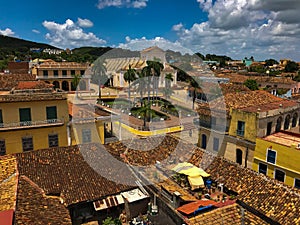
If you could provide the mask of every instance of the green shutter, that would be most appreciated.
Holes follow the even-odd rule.
[[[48,120],[57,119],[57,111],[56,106],[52,106],[50,107],[46,107],[47,119]]]
[[[32,121],[31,120],[31,112],[30,108],[20,108],[19,111],[20,118],[20,122]]]

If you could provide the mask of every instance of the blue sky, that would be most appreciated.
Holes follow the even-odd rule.
[[[0,34],[8,35],[39,42],[48,43],[61,48],[73,48],[83,46],[106,46],[119,47],[138,50],[157,44],[161,48],[184,52],[199,52],[203,54],[216,54],[227,55],[235,59],[253,56],[256,60],[289,58],[296,61],[300,61],[299,45],[300,41],[300,0],[294,0],[151,0],[85,0],[62,1],[54,0],[43,2],[29,1],[6,1],[1,4],[0,23]]]

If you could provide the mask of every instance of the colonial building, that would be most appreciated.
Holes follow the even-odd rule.
[[[44,148],[68,145],[67,138],[67,124],[69,120],[67,104],[67,97],[65,93],[59,93],[54,91],[51,85],[46,84],[41,81],[27,81],[23,82],[19,82],[18,86],[9,92],[11,93],[0,95],[0,135],[1,155],[12,153],[22,152]]]
[[[156,46],[152,46],[152,47],[147,48],[143,50],[140,52],[141,58],[141,59],[145,61],[149,60],[160,61],[162,63],[166,62],[166,52],[160,48]]]
[[[293,187],[300,188],[300,134],[285,131],[281,131],[262,138],[257,138],[255,151],[254,158],[253,169],[258,172],[285,183],[286,184]]]
[[[205,149],[211,149],[221,155],[246,167],[252,168],[256,139],[258,137],[262,137],[284,130],[288,130],[299,125],[299,110],[300,106],[298,102],[282,99],[264,91],[249,91],[247,92],[241,92],[229,93],[208,103],[200,103],[198,106],[198,112],[201,118],[198,122],[199,128],[199,146]]]
[[[146,66],[147,66],[146,60],[144,60],[140,58],[110,58],[112,59],[107,59],[105,60],[106,64],[107,75],[111,81],[111,85],[115,87],[119,87],[124,88],[128,87],[128,83],[124,80],[124,73],[129,69],[129,65],[138,72],[142,72],[140,71]],[[173,74],[173,80],[171,83],[171,87],[172,87],[177,84],[177,71],[170,66],[169,64],[165,63],[164,64],[164,68],[161,73],[159,80],[159,87],[164,87],[165,85],[165,75],[169,73]]]
[[[45,83],[53,84],[55,88],[60,89],[65,91],[86,90],[90,90],[91,71],[89,68],[89,64],[85,63],[65,62],[57,62],[48,60],[38,64],[32,68],[32,74],[36,76],[37,80],[41,80],[47,82]],[[79,83],[78,87],[73,86],[73,80],[75,75],[80,77],[81,79]]]

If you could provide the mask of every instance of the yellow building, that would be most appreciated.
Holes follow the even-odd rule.
[[[288,185],[293,187],[300,188],[300,135],[298,134],[285,131],[282,131],[277,133],[267,136],[263,138],[257,138],[253,166],[253,170],[257,171],[275,179],[283,182]]]
[[[67,97],[65,93],[55,93],[51,87],[45,88],[44,86],[44,82],[34,81],[28,81],[26,82],[19,82],[18,86],[10,92],[6,94],[0,95],[0,153],[1,155],[13,153],[18,153],[33,150],[58,146],[68,146],[67,129],[67,124],[69,120],[67,101]]]
[[[67,91],[84,90],[90,90],[90,86],[91,72],[89,64],[85,63],[67,62],[56,62],[52,60],[47,60],[42,62],[37,62],[32,68],[32,74],[36,76],[37,80],[41,80],[47,82],[45,83],[53,84],[56,88]],[[81,80],[78,88],[73,86],[72,81],[75,75],[81,75]]]
[[[200,114],[199,133],[199,147],[206,149],[212,149],[215,153],[246,167],[252,168],[252,164],[254,155],[256,140],[257,137],[262,137],[284,130],[288,130],[299,126],[299,110],[300,106],[297,102],[279,98],[265,91],[256,91],[236,92],[224,94],[224,98],[217,98],[209,103],[202,103],[198,104],[198,113]]]
[[[118,117],[93,105],[83,104],[72,104],[70,101],[68,105],[69,107],[69,114],[71,119],[70,124],[70,130],[71,144],[75,145],[87,143],[98,143],[105,144],[110,137],[114,140],[112,120],[118,120]]]

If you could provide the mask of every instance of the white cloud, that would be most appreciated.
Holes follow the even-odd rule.
[[[178,23],[180,24],[173,25],[172,30],[175,31],[179,31],[183,28],[183,24],[182,23]]]
[[[90,32],[86,33],[85,34],[84,30],[71,20],[67,19],[65,23],[61,24],[51,21],[45,21],[43,22],[43,26],[49,31],[46,35],[46,39],[48,39],[52,45],[63,48],[70,48],[84,46],[97,46],[105,44],[107,42],[104,40],[99,38],[94,34]]]
[[[38,34],[40,34],[40,31],[35,29],[33,29],[32,32]]]
[[[98,0],[97,8],[102,9],[108,7],[117,7],[122,8],[120,7],[135,8],[143,8],[147,6],[147,4],[148,0]]]
[[[93,22],[87,19],[84,19],[78,18],[77,24],[79,24],[77,25],[83,28],[86,28],[93,27],[94,23],[93,25]]]
[[[282,57],[288,57],[300,61],[299,49],[298,44],[300,41],[300,14],[298,13],[300,9],[300,0],[288,0],[284,2],[280,0],[208,0],[197,0],[202,11],[207,12],[208,20],[204,22],[196,23],[187,29],[180,23],[173,26],[172,30],[177,32],[179,37],[178,42],[183,46],[203,54],[219,54],[231,56],[233,58],[242,58],[246,56],[257,56],[257,59],[263,60],[272,56],[278,59]]]
[[[9,28],[4,29],[6,30],[0,30],[0,34],[6,36],[14,36],[15,33]]]
[[[157,46],[162,49],[165,50],[171,50],[175,51],[180,52],[183,54],[187,53],[192,54],[194,53],[189,49],[182,46],[178,41],[174,42],[172,42],[164,38],[160,37],[156,37],[152,39],[147,39],[146,37],[131,39],[131,38],[127,36],[126,39],[126,43],[122,43],[117,47],[125,49],[129,49],[133,51],[139,51],[152,46]]]

